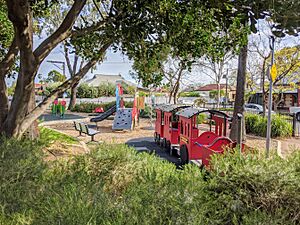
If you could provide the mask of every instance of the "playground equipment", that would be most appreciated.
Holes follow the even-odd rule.
[[[51,110],[52,114],[56,115],[60,115],[61,118],[63,118],[66,110],[66,101],[64,100],[58,101],[57,99],[55,100],[54,101],[52,105],[52,109]]]
[[[215,110],[199,109],[191,108],[187,108],[176,113],[179,117],[179,134],[180,156],[182,164],[185,164],[192,160],[199,161],[203,166],[208,166],[212,155],[215,154],[221,154],[224,152],[224,148],[229,147],[235,147],[237,144],[227,137],[227,131],[229,127],[229,121],[230,117],[226,114],[222,112]],[[203,113],[208,114],[209,124],[209,130],[202,133],[198,126],[197,118],[199,114]]]
[[[164,119],[163,121],[164,115],[164,108],[168,106],[164,104],[160,104],[162,105],[157,105],[155,108],[156,117],[155,126],[154,139],[156,143],[160,144],[161,142],[161,138],[165,137],[164,136]]]
[[[106,119],[110,116],[116,112],[116,105],[114,105],[106,111],[102,113],[98,116],[90,119],[91,122],[95,122],[98,129],[98,125],[97,123]]]
[[[125,108],[124,106],[123,93],[123,89],[120,82],[117,82],[116,87],[116,105],[113,106],[106,111],[102,113],[98,116],[90,119],[91,122],[95,122],[98,130],[98,125],[97,123],[106,119],[113,114],[116,113],[113,124],[112,129],[115,130],[130,130],[134,129],[135,123],[138,119],[139,113],[139,106],[144,107],[144,99],[139,99],[138,94],[137,92],[136,95],[134,99],[133,108]]]
[[[129,130],[133,129],[133,109],[129,108],[128,109],[124,108],[120,108],[117,112],[115,116],[112,128],[114,130]]]
[[[165,105],[162,110],[163,112],[163,118],[164,124],[163,129],[162,146],[165,147],[172,155],[172,149],[173,149],[178,146],[178,140],[179,136],[178,127],[179,117],[175,114],[180,110],[188,107],[190,106],[182,105]]]

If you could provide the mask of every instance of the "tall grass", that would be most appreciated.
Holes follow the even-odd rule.
[[[186,166],[183,170],[177,170],[173,164],[157,159],[154,155],[139,154],[124,145],[101,145],[89,154],[76,156],[71,159],[44,163],[41,151],[42,145],[26,141],[2,140],[0,147],[0,207],[0,224],[299,224],[300,220],[300,175],[300,154],[298,153],[286,160],[275,158],[271,160],[260,159],[255,155],[250,155],[243,157],[230,153],[214,158],[212,168],[209,174],[191,165]]]

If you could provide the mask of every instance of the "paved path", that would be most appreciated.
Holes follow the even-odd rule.
[[[172,156],[170,156],[168,152],[154,142],[153,137],[142,137],[144,138],[140,138],[132,139],[126,142],[126,144],[133,147],[139,152],[147,152],[151,153],[152,152],[154,153],[161,158],[168,161],[173,163],[177,166],[179,166],[180,161],[178,157]]]
[[[69,120],[75,120],[87,118],[81,115],[76,114],[78,113],[69,113],[69,112],[65,114],[63,118],[62,118],[58,115],[54,115],[50,113],[45,113],[40,116],[39,119],[43,121],[44,122],[48,122],[57,121],[57,122]]]

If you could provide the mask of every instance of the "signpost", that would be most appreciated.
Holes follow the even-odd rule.
[[[266,146],[266,157],[269,158],[270,153],[271,135],[271,121],[272,105],[272,99],[273,83],[275,80],[277,76],[277,71],[276,66],[274,63],[274,55],[275,39],[273,35],[271,38],[271,45],[270,47],[272,52],[271,63],[271,68],[269,71],[269,77],[270,83],[269,87],[268,106],[268,116],[267,127]]]

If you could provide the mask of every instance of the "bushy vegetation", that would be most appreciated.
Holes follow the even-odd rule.
[[[183,92],[179,93],[179,97],[200,97],[200,94],[197,92],[193,91],[191,92]]]
[[[100,85],[96,87],[90,86],[87,84],[83,83],[79,85],[77,93],[77,97],[80,98],[93,98],[106,97],[110,97],[115,96],[116,85],[112,84],[113,83],[100,84]],[[125,85],[122,85],[124,93],[125,94],[129,94],[133,95],[135,91],[135,88],[131,86],[127,85],[123,84]]]
[[[255,154],[242,157],[235,154],[226,154],[213,159],[212,171],[208,174],[191,165],[186,166],[183,170],[177,170],[174,165],[158,159],[154,155],[139,154],[124,145],[100,145],[97,149],[86,155],[76,156],[71,159],[48,162],[44,162],[42,153],[43,143],[38,142],[7,140],[2,139],[0,147],[1,158],[0,163],[0,224],[188,224],[261,224],[265,225],[274,224],[299,224],[300,220],[300,175],[300,153],[296,154],[286,160],[276,157],[271,160],[260,159]]]
[[[198,124],[202,124],[202,123],[206,122],[207,118],[207,115],[203,113],[202,113],[198,115],[197,118],[197,122]]]
[[[272,114],[271,133],[272,137],[288,137],[292,136],[292,130],[293,132],[292,124],[293,123],[289,122],[290,118],[286,116],[282,116],[277,114],[274,114],[273,116]],[[246,132],[249,133],[264,137],[266,136],[267,128],[267,117],[264,117],[260,115],[254,114],[246,114],[245,116],[245,120]]]
[[[117,103],[114,101],[106,103],[100,103],[86,102],[82,102],[78,104],[76,104],[72,110],[74,112],[79,112],[90,113],[94,112],[96,108],[101,107],[105,110],[104,111],[108,110],[110,108]],[[133,102],[126,102],[125,100],[125,107],[128,108],[132,108],[133,106]]]

